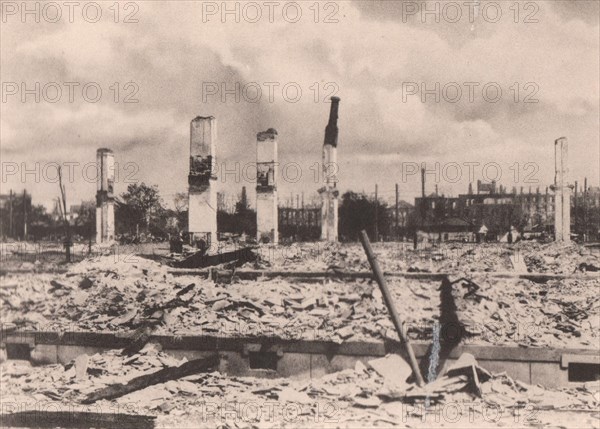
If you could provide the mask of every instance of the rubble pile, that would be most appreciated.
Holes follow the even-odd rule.
[[[343,270],[359,271],[369,269],[369,265],[364,256],[364,252],[359,245],[345,245],[333,242],[317,242],[313,243],[294,243],[288,246],[269,246],[263,245],[258,248],[258,262],[244,265],[247,268],[300,271],[323,271],[330,268],[337,268]]]
[[[256,281],[234,279],[231,284],[219,284],[200,276],[172,276],[165,265],[139,257],[100,256],[72,265],[68,273],[60,275],[47,274],[23,275],[6,279],[0,293],[3,322],[15,324],[19,328],[45,330],[73,330],[113,332],[147,329],[153,334],[204,335],[235,337],[271,336],[286,339],[322,340],[335,342],[398,339],[376,284],[370,280],[327,279],[322,283],[306,283],[279,278]],[[600,284],[599,278],[554,280],[538,283],[527,280],[488,278],[485,274],[476,276],[456,269],[451,279],[459,279],[452,287],[458,318],[466,334],[464,341],[471,343],[564,347],[596,347],[600,330],[600,299],[596,292]],[[440,282],[390,277],[388,283],[398,311],[403,317],[408,334],[413,339],[430,341],[434,323],[440,320]],[[336,251],[333,257],[349,261],[359,258],[358,247],[331,245]],[[382,262],[390,270],[394,253],[380,253]],[[482,255],[466,251],[473,260]],[[435,263],[455,263],[443,258]],[[411,267],[418,265],[415,254]],[[507,258],[502,252],[497,252],[499,258]]]
[[[150,335],[205,335],[227,337],[266,337],[341,342],[398,339],[376,283],[369,279],[348,280],[342,277],[323,279],[320,283],[282,278],[243,280],[233,274],[229,283],[218,283],[204,276],[172,275],[167,266],[138,256],[98,256],[70,266],[65,274],[21,274],[5,277],[0,292],[0,307],[4,323],[22,329],[129,333],[132,342],[126,349],[79,356],[69,364],[38,367],[12,360],[0,364],[3,401],[22,405],[46,402],[92,410],[119,410],[125,413],[156,416],[159,426],[178,427],[306,427],[407,426],[418,427],[445,426],[444,407],[460,407],[459,426],[480,427],[490,424],[489,413],[503,409],[501,420],[492,420],[491,426],[556,424],[560,420],[566,426],[585,421],[591,426],[598,425],[593,415],[600,403],[600,382],[581,384],[576,388],[551,390],[514,381],[505,374],[492,374],[478,366],[473,356],[465,354],[455,363],[444,363],[438,376],[422,373],[432,382],[421,388],[412,383],[410,366],[397,355],[357,362],[354,368],[310,380],[231,377],[215,372],[183,372],[197,362],[174,358],[152,342]],[[599,261],[586,247],[519,243],[515,245],[471,247],[449,243],[423,252],[389,243],[376,243],[375,250],[384,271],[449,272],[448,280],[438,281],[388,277],[387,282],[394,302],[410,338],[430,342],[434,336],[435,325],[458,321],[462,330],[459,340],[465,343],[567,348],[597,348],[600,322],[599,276],[537,281],[492,277],[487,271],[530,271],[566,274],[594,271]],[[368,264],[360,246],[327,244],[320,254],[307,253],[297,244],[298,253],[276,253],[245,266],[276,271],[368,271]],[[103,389],[113,389],[116,385],[129,388],[116,399],[87,402]],[[134,379],[156,378],[150,386],[132,387]],[[154,373],[180,373],[166,382]],[[568,420],[565,413],[578,413],[576,419]],[[448,346],[448,339],[441,338],[443,347]]]
[[[434,252],[432,258],[439,260],[438,269],[439,272],[483,272],[506,271],[511,269],[510,257],[514,253],[509,249],[490,244],[480,244],[468,246],[463,246],[455,244],[445,244],[436,252]]]
[[[537,283],[524,280],[498,281],[497,279],[481,278],[475,283],[471,281],[460,281],[453,285],[452,293],[457,309],[457,315],[468,337],[465,342],[540,347],[550,346],[554,347],[597,348],[600,334],[600,296],[596,293],[600,287],[600,279],[581,280],[577,279],[551,280],[544,283]]]
[[[579,412],[577,423],[581,422],[582,410],[592,414],[600,404],[600,383],[586,383],[577,388],[550,390],[513,380],[504,374],[491,374],[479,367],[473,356],[465,354],[434,381],[421,388],[405,381],[411,373],[407,363],[395,354],[363,363],[358,360],[355,367],[311,380],[274,379],[246,377],[227,377],[217,372],[197,374],[143,388],[111,401],[102,400],[86,406],[81,405],[89,394],[110,385],[124,383],[139,375],[154,373],[164,368],[181,366],[187,359],[177,360],[161,351],[158,345],[148,344],[132,357],[122,355],[118,349],[90,356],[82,355],[66,365],[49,365],[33,368],[27,362],[9,361],[0,366],[4,403],[17,405],[23,410],[44,402],[47,410],[61,409],[97,411],[116,410],[130,414],[156,415],[167,427],[213,427],[224,424],[240,427],[297,427],[310,424],[324,427],[401,426],[407,423],[431,425],[447,406],[462,407],[461,427],[474,420],[484,422],[483,413],[494,411],[490,416],[502,414],[506,421],[527,424],[540,424],[547,410]],[[271,412],[256,412],[257,407],[261,409],[268,406]]]
[[[407,271],[452,273],[459,272],[500,272],[513,271],[515,267],[511,259],[524,262],[529,272],[537,272],[561,274],[570,274],[581,271],[582,264],[596,271],[600,268],[600,253],[575,243],[569,244],[550,243],[544,244],[528,241],[522,241],[511,245],[500,245],[496,243],[440,243],[428,248],[413,250],[412,243],[400,242],[372,243],[382,270],[389,272]],[[370,269],[363,250],[359,244],[323,243],[298,243],[288,246],[262,246],[259,250],[259,262],[246,264],[244,268],[252,268],[297,271],[322,271],[330,269],[348,271],[369,271]]]
[[[600,271],[600,254],[596,248],[595,252],[591,249],[574,243],[561,243],[553,242],[544,244],[536,242],[520,242],[515,245],[515,251],[521,256],[530,272],[539,272],[559,274],[569,274],[588,271]]]
[[[64,330],[76,330],[109,332],[128,331],[149,325],[155,334],[237,336],[272,336],[283,338],[336,341],[382,338],[398,339],[382,301],[381,294],[375,283],[369,280],[361,280],[348,283],[328,280],[326,284],[294,283],[281,279],[257,282],[243,281],[226,285],[218,284],[199,276],[172,276],[158,263],[140,258],[135,262],[114,261],[112,257],[106,256],[76,264],[66,275],[23,276],[14,281],[20,286],[7,290],[0,290],[4,321],[25,329],[52,330],[64,324]],[[399,310],[408,315],[409,331],[420,337],[438,312],[438,300],[435,286],[411,280],[397,279],[391,282]]]
[[[0,292],[2,320],[5,325],[9,324],[13,324],[24,327],[34,327],[45,324],[49,321],[44,315],[49,304],[58,298],[58,296],[54,296],[47,291],[53,290],[51,283],[55,277],[53,274],[24,274],[18,276],[2,278],[2,283],[0,287]]]

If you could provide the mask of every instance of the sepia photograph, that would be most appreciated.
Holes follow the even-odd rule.
[[[161,429],[555,428],[600,428],[600,0],[219,0],[0,0],[0,428]]]

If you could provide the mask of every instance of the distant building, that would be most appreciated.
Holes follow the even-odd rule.
[[[70,205],[69,210],[66,216],[70,224],[75,224],[84,209],[95,211],[95,207],[96,205],[94,201],[83,201],[79,204]],[[62,211],[62,206],[58,205],[60,204],[58,200],[56,200],[51,214],[54,221],[57,222],[63,222]]]
[[[387,217],[390,221],[389,231],[383,231],[384,236],[387,236],[393,239],[405,237],[410,235],[408,230],[410,229],[414,211],[414,206],[411,204],[403,200],[399,200],[398,203],[397,220],[396,217],[396,207],[395,202],[392,202],[387,205]]]
[[[305,241],[319,240],[321,231],[321,207],[308,207],[301,208],[283,207],[279,206],[278,210],[279,234],[282,239],[290,238],[289,239]]]
[[[11,191],[7,194],[0,194],[0,238],[5,238],[22,239],[27,237],[30,223],[30,218],[32,199],[30,194],[23,190],[23,192],[17,193]]]
[[[469,224],[477,231],[485,224],[487,231],[487,238],[499,239],[504,236],[513,228],[527,236],[551,234],[553,230],[555,197],[547,188],[542,193],[538,187],[534,192],[531,188],[525,193],[522,186],[518,194],[515,187],[510,194],[501,186],[497,186],[495,182],[485,183],[477,181],[477,193],[472,193],[472,185],[469,186],[469,193],[461,194],[457,197],[448,197],[432,193],[428,196],[415,198],[415,225],[418,230],[429,233],[440,232],[440,228],[446,225],[449,218],[461,219]],[[571,215],[572,231],[581,236],[585,235],[587,240],[600,238],[600,187],[589,187],[587,192],[581,191],[572,197],[571,203],[572,217]]]
[[[474,225],[468,221],[457,217],[449,217],[440,222],[428,223],[420,226],[418,230],[418,236],[429,240],[438,241],[453,241],[470,242],[475,241],[476,236]]]

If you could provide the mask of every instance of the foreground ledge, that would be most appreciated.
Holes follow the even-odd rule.
[[[354,367],[357,361],[365,363],[372,359],[384,356],[389,353],[405,355],[404,349],[399,341],[350,341],[339,344],[329,341],[284,339],[269,337],[226,338],[214,336],[181,336],[155,335],[149,341],[160,344],[165,351],[177,358],[200,359],[219,353],[220,358],[219,371],[232,376],[287,377],[302,379],[318,378],[326,374]],[[550,388],[576,386],[582,383],[596,380],[600,371],[600,349],[577,349],[529,348],[510,346],[463,344],[453,349],[449,357],[449,362],[453,362],[464,353],[471,353],[483,368],[496,373],[505,371],[509,376],[529,384],[540,384]],[[15,331],[8,333],[3,332],[0,338],[0,347],[5,349],[9,359],[27,359],[37,364],[67,363],[82,354],[94,354],[109,349],[125,348],[131,341],[123,334],[84,332],[64,332]],[[416,357],[421,360],[428,352],[429,343],[415,341],[413,345]]]

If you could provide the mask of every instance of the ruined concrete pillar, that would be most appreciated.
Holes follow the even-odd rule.
[[[568,165],[568,141],[564,136],[555,141],[555,182],[553,188],[555,195],[555,212],[554,221],[555,241],[561,241],[570,242],[570,201],[571,189],[568,183],[568,176],[569,172]]]
[[[337,128],[338,112],[340,99],[337,97],[331,97],[331,105],[328,125],[326,126],[323,150],[323,162],[322,169],[324,180],[324,187],[319,190],[322,199],[321,218],[321,224],[322,228],[321,239],[327,241],[334,242],[338,240],[338,200],[339,192],[337,189],[337,173],[338,169],[337,158],[338,126]]]
[[[278,205],[276,165],[277,161],[277,131],[271,128],[266,131],[257,134],[257,185],[256,189],[257,193],[256,211],[257,221],[257,241],[278,244]]]
[[[97,150],[96,159],[98,172],[97,179],[96,210],[96,243],[103,243],[113,241],[115,237],[114,206],[114,180],[115,176],[114,165],[114,155],[111,149],[101,148]]]
[[[215,168],[216,164],[216,157],[217,123],[214,117],[202,117],[198,116],[191,121],[190,130],[190,167],[188,179],[189,189],[188,230],[190,234],[191,243],[203,244],[208,247],[217,243],[217,197]]]

